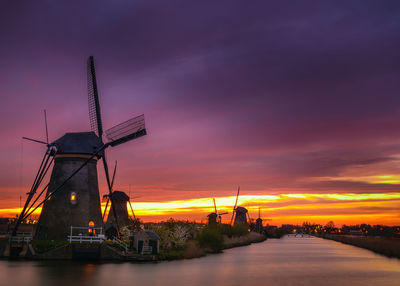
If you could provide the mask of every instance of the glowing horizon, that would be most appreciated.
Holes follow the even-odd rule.
[[[261,207],[261,217],[268,220],[263,223],[276,224],[288,223],[299,224],[305,221],[323,224],[332,219],[337,225],[361,223],[378,224],[396,225],[400,225],[399,214],[395,211],[386,212],[378,211],[366,212],[368,208],[384,208],[400,202],[400,193],[386,193],[356,194],[352,193],[332,194],[300,193],[302,194],[258,195],[241,195],[237,204],[247,208],[251,217],[255,219],[258,215],[258,208]],[[207,214],[214,212],[214,208],[211,197],[203,198],[157,202],[149,202],[133,201],[132,205],[136,216],[147,222],[165,220],[170,217],[174,218],[201,221],[206,221]],[[223,218],[223,222],[229,222],[236,196],[228,196],[226,197],[215,197],[218,212],[229,212]],[[0,209],[0,216],[14,216],[20,212],[21,208],[12,208],[8,209]],[[38,216],[42,210],[40,208],[33,213]],[[103,213],[106,203],[101,203]],[[129,206],[127,211],[131,214]]]

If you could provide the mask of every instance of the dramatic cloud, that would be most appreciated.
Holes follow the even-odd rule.
[[[144,203],[232,196],[239,183],[246,195],[335,193],[382,194],[398,193],[400,186],[399,168],[400,140],[400,55],[400,3],[396,1],[340,1],[330,2],[310,1],[277,3],[270,1],[203,1],[196,3],[185,1],[117,1],[100,3],[96,1],[66,1],[62,3],[51,1],[8,1],[0,5],[0,112],[1,116],[0,191],[2,198],[0,208],[7,209],[18,208],[20,196],[24,197],[44,150],[33,143],[20,141],[22,136],[44,139],[42,109],[47,109],[51,139],[55,140],[68,131],[84,131],[89,129],[86,83],[86,58],[93,54],[95,58],[104,125],[110,127],[135,115],[145,114],[149,135],[109,151],[109,161],[118,160],[117,188],[139,196],[137,200]],[[353,214],[356,222],[371,210],[391,213],[394,206],[374,206],[371,201],[367,209],[350,206],[339,214]],[[280,211],[280,221],[287,221],[302,211],[288,208]],[[105,191],[103,171],[99,167],[101,192]],[[392,217],[386,223],[399,224],[399,218]],[[320,203],[321,216],[326,213]],[[302,218],[310,214],[304,210]],[[400,207],[397,200],[394,207]]]

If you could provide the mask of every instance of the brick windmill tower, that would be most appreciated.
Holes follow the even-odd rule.
[[[114,224],[118,223],[120,227],[126,226],[130,224],[130,219],[127,206],[129,204],[134,219],[136,219],[130,202],[130,198],[125,192],[119,191],[113,191],[112,196],[112,203],[110,203],[115,205],[115,211],[117,216],[115,217],[113,212],[112,211],[108,214],[107,221],[108,224]],[[106,209],[110,200],[108,195],[102,196],[108,199],[107,200]],[[111,208],[112,210],[112,205]]]
[[[31,141],[47,144],[47,149],[23,209],[12,234],[16,235],[19,224],[42,205],[42,210],[35,235],[37,239],[66,239],[71,226],[84,227],[103,227],[99,190],[98,185],[97,162],[101,159],[103,164],[109,192],[111,196],[113,185],[109,173],[105,150],[110,146],[114,147],[118,145],[145,135],[146,132],[143,115],[133,118],[105,131],[108,141],[103,143],[103,130],[93,57],[88,58],[88,82],[89,104],[89,114],[92,131],[68,133],[51,143],[35,140]],[[37,192],[44,177],[52,164],[54,164],[49,183],[44,187],[40,193]],[[39,199],[47,189],[46,195],[41,202],[37,203]],[[115,207],[111,207],[113,214],[117,218]]]
[[[247,225],[248,224],[247,221],[248,211],[246,208],[239,206],[237,206],[239,195],[240,189],[240,185],[238,188],[235,204],[233,208],[233,211],[230,224],[232,225],[233,218],[234,220],[234,225],[243,224],[243,225]]]

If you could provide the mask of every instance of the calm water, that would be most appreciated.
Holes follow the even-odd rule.
[[[315,238],[298,238],[286,237],[280,240],[269,240],[265,242],[248,246],[227,250],[223,254],[211,255],[202,258],[182,261],[164,262],[156,264],[139,264],[123,263],[93,264],[70,262],[34,262],[0,261],[0,286],[22,285],[61,286],[68,285],[77,286],[82,285],[103,286],[132,285],[149,285],[153,286],[164,285],[204,285],[209,286],[242,285],[400,285],[400,260],[387,258],[365,250],[332,241]]]

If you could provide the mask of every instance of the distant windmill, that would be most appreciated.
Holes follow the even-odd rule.
[[[261,218],[261,213],[260,208],[259,206],[258,213],[258,217],[256,221],[256,231],[260,233],[263,231],[263,223],[262,225],[263,220]]]
[[[232,225],[233,220],[234,218],[234,225],[241,224],[246,224],[247,226],[247,220],[248,212],[246,208],[239,206],[237,206],[240,190],[240,185],[238,188],[235,204],[233,208],[233,211],[230,224]]]
[[[111,202],[113,201],[112,192],[113,183],[110,178],[105,151],[109,146],[113,147],[145,135],[146,131],[143,115],[133,118],[105,131],[108,142],[103,143],[103,130],[93,57],[88,58],[88,75],[89,109],[90,121],[92,132],[82,132],[68,133],[52,143],[44,142],[37,140],[31,140],[48,145],[47,149],[23,209],[14,230],[13,235],[17,233],[18,225],[38,208],[43,205],[36,232],[36,238],[43,239],[64,239],[68,235],[70,226],[82,226],[102,227],[103,223],[100,204],[97,174],[97,160],[102,159]],[[45,186],[32,203],[31,202],[50,166],[54,161],[54,165],[49,184]],[[111,203],[113,213],[118,225],[115,205]],[[47,190],[46,196],[41,202],[37,203],[40,197]]]
[[[112,194],[112,200],[115,205],[116,215],[117,213],[117,218],[120,227],[129,225],[130,221],[136,220],[136,217],[134,213],[130,199],[131,199],[125,192],[115,190]],[[109,212],[107,219],[107,223],[112,224],[116,224],[116,220],[113,212]],[[110,196],[107,194],[103,196],[103,199],[106,199],[106,207],[103,214],[103,221],[107,210],[108,205],[110,201]],[[132,218],[130,218],[127,206],[128,204],[132,214]]]
[[[218,219],[218,223],[222,223],[222,215],[228,214],[228,212],[220,213],[217,212],[217,208],[215,198],[213,198],[214,208],[215,212],[209,214],[208,217],[208,224],[211,225],[216,225],[217,223],[217,217]]]

